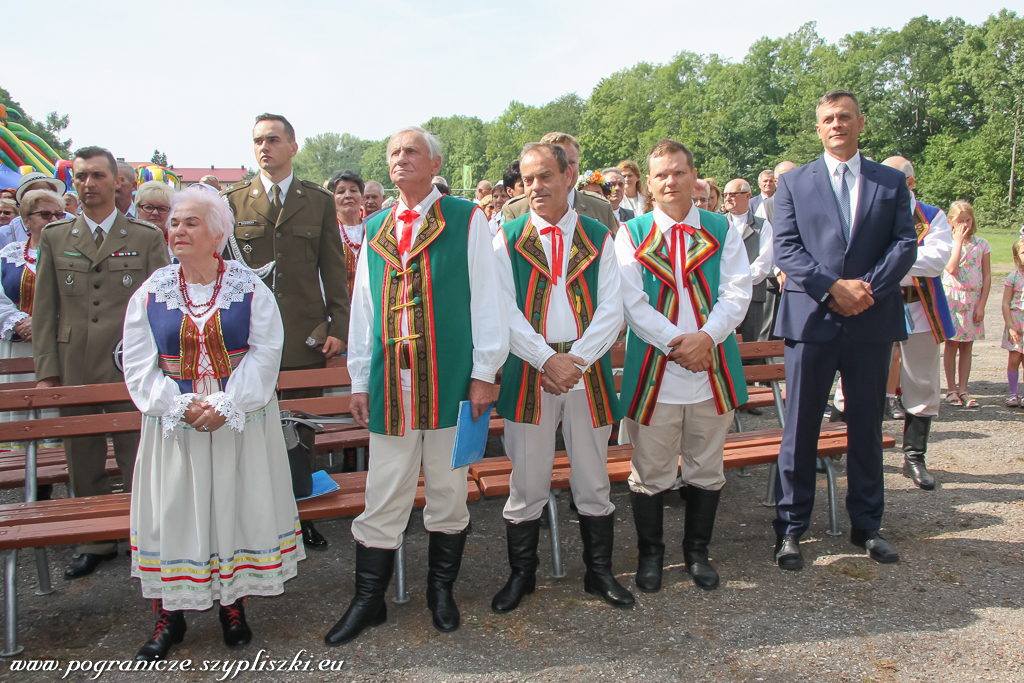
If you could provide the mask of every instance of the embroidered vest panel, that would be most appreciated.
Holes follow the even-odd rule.
[[[35,279],[35,274],[24,264],[16,266],[6,261],[0,273],[0,284],[3,288],[5,294],[11,302],[17,306],[20,311],[31,315],[33,310]],[[12,341],[20,341],[21,337],[12,331]]]
[[[701,229],[693,235],[686,257],[684,282],[689,294],[693,312],[699,327],[703,325],[717,301],[720,278],[721,249],[730,228],[724,216],[700,210]],[[636,247],[636,258],[643,266],[642,277],[644,290],[657,311],[673,322],[677,318],[679,302],[673,267],[668,251],[668,242],[661,231],[654,225],[653,211],[625,224]],[[646,426],[650,423],[664,376],[667,358],[660,350],[645,342],[630,328],[627,333],[627,345],[620,400],[626,408],[626,416]],[[708,374],[718,413],[724,414],[747,401],[748,395],[735,335],[731,333],[725,341],[714,348],[712,366]]]
[[[370,432],[392,436],[404,435],[406,429],[438,429],[452,427],[457,423],[459,403],[467,397],[473,365],[473,348],[470,303],[471,297],[468,256],[469,228],[475,204],[443,195],[430,209],[410,249],[407,266],[403,268],[395,230],[395,210],[381,213],[367,224],[368,246],[359,258],[366,258],[374,304],[373,348],[370,375]],[[401,371],[406,359],[411,376],[411,426],[404,423]],[[410,314],[408,333],[403,333],[401,325],[407,310]]]
[[[921,301],[933,335],[937,343],[942,343],[956,334],[955,328],[945,295],[940,276],[931,278],[921,277],[914,277],[913,289],[917,300]],[[939,208],[916,201],[914,217],[919,246],[923,243],[931,227],[931,222],[939,212]],[[905,287],[904,296],[906,301],[911,287]],[[918,330],[907,330],[912,333]]]
[[[207,321],[204,327],[205,338],[201,339],[200,331],[195,322],[180,309],[169,310],[165,303],[155,302],[155,294],[149,293],[147,308],[147,316],[156,341],[159,355],[159,365],[166,375],[177,382],[182,393],[196,392],[196,382],[201,376],[199,365],[200,346],[205,345],[211,361],[214,375],[223,391],[227,388],[229,376],[248,350],[248,339],[250,328],[252,295],[250,291],[241,302],[233,302],[229,309],[218,309]]]
[[[528,213],[503,226],[516,287],[517,305],[536,331],[543,335],[551,293],[551,281],[547,258],[540,241],[540,236]],[[573,235],[565,278],[579,338],[587,330],[597,307],[600,261],[608,229],[598,221],[585,217],[580,217]],[[541,374],[531,365],[510,352],[503,369],[497,408],[500,415],[512,421],[539,424],[541,409]],[[593,424],[597,428],[618,421],[622,413],[615,389],[609,352],[584,372],[583,381],[590,405]]]

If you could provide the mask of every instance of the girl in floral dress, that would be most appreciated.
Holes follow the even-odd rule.
[[[1016,270],[1010,273],[1005,281],[1002,305],[1002,310],[1005,328],[1001,347],[1009,351],[1008,366],[1007,370],[1009,389],[1006,405],[1011,408],[1021,406],[1022,398],[1018,392],[1019,370],[1024,354],[1024,342],[1021,337],[1024,333],[1024,238],[1020,238],[1012,247]]]
[[[977,408],[978,402],[968,394],[968,384],[971,367],[973,342],[984,339],[984,313],[991,286],[990,256],[991,248],[986,240],[975,235],[975,220],[972,206],[967,201],[957,201],[952,204],[948,215],[953,233],[953,247],[950,258],[942,275],[942,280],[951,315],[957,333],[945,343],[944,364],[947,386],[946,400],[951,404]],[[959,368],[959,382],[955,377]]]

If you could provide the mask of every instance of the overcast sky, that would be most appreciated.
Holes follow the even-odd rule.
[[[782,37],[815,20],[819,34],[831,43],[851,32],[879,27],[901,28],[911,17],[927,14],[935,20],[957,15],[976,25],[1011,3],[976,0],[967,3],[948,0],[865,0],[843,4],[803,0],[704,2],[669,0],[471,2],[387,0],[383,2],[224,0],[49,2],[4,2],[1,84],[37,120],[52,111],[71,116],[66,136],[77,146],[98,144],[131,161],[146,160],[159,148],[176,167],[254,165],[250,135],[254,115],[266,111],[287,115],[301,137],[330,131],[378,140],[401,126],[421,123],[433,116],[468,115],[487,121],[497,117],[512,99],[538,106],[571,91],[585,98],[601,78],[642,61],[664,63],[683,50],[740,60],[759,37]]]

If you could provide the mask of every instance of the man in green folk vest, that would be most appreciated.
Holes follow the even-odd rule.
[[[508,353],[508,320],[485,215],[474,203],[442,195],[430,182],[443,163],[438,139],[420,127],[410,127],[391,135],[387,148],[390,177],[400,192],[395,208],[380,213],[367,223],[353,287],[348,363],[352,384],[351,411],[358,425],[369,428],[372,454],[365,489],[365,511],[351,523],[356,545],[355,594],[346,613],[324,638],[327,645],[339,645],[356,638],[363,629],[385,623],[387,614],[384,597],[414,502],[421,466],[425,485],[424,525],[429,534],[427,600],[436,630],[446,633],[458,629],[460,617],[452,592],[461,564],[469,522],[466,470],[451,467],[460,402],[470,400],[474,420],[480,417],[492,401],[494,380]]]
[[[616,251],[621,270],[625,317],[629,327],[621,396],[629,437],[634,446],[629,483],[640,552],[635,582],[644,593],[660,591],[665,548],[662,530],[664,493],[675,486],[681,453],[681,477],[686,503],[683,548],[685,565],[696,585],[707,590],[717,587],[720,577],[709,562],[708,552],[724,476],[723,460],[724,442],[736,407],[748,398],[734,330],[744,318],[751,296],[751,276],[746,252],[738,231],[730,230],[726,217],[698,209],[691,199],[696,177],[691,151],[679,142],[662,138],[648,156],[648,184],[656,203],[654,211],[628,222],[617,234]]]
[[[564,149],[553,143],[530,143],[523,150],[519,162],[531,211],[503,225],[494,240],[505,304],[510,312],[510,354],[503,369],[498,411],[505,419],[505,450],[513,465],[509,498],[504,509],[511,576],[503,589],[493,598],[492,609],[500,614],[516,609],[524,595],[534,592],[541,513],[548,498],[555,451],[555,430],[561,422],[571,466],[570,483],[578,510],[586,567],[584,589],[615,606],[632,606],[635,598],[617,582],[611,570],[614,519],[607,468],[607,448],[612,424],[621,418],[608,352],[619,334],[623,319],[618,270],[611,233],[600,221],[580,216],[569,206],[567,198],[574,181]]]

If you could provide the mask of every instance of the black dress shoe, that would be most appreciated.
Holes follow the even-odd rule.
[[[86,576],[94,572],[101,562],[111,560],[117,557],[116,549],[114,552],[106,554],[83,553],[73,560],[64,573],[65,580],[72,580]]]
[[[745,410],[744,412],[750,415],[755,416],[759,416],[763,415],[763,409],[755,407]]]
[[[796,535],[778,535],[775,547],[775,561],[780,569],[792,571],[800,571],[804,566],[804,561],[799,546],[799,540]]]
[[[328,541],[320,534],[311,521],[302,521],[300,524],[302,532],[303,543],[306,548],[314,550],[325,550],[328,545]]]
[[[905,456],[903,472],[904,476],[909,478],[920,488],[927,491],[934,490],[936,485],[934,477],[928,471],[924,462],[912,459],[910,456]]]
[[[242,647],[249,644],[252,639],[252,632],[246,620],[243,604],[243,599],[239,598],[235,603],[226,606],[221,604],[219,611],[219,619],[222,625],[224,642],[227,647],[232,648]]]
[[[183,611],[168,611],[161,608],[156,625],[154,635],[141,647],[134,660],[151,662],[165,659],[172,645],[181,643],[187,628]]]
[[[885,408],[885,416],[890,419],[901,420],[905,420],[906,414],[900,400],[898,397],[887,397]]]
[[[851,543],[868,551],[869,556],[877,562],[885,564],[899,562],[899,555],[894,546],[881,536],[878,530],[864,530],[852,529],[850,538]]]

